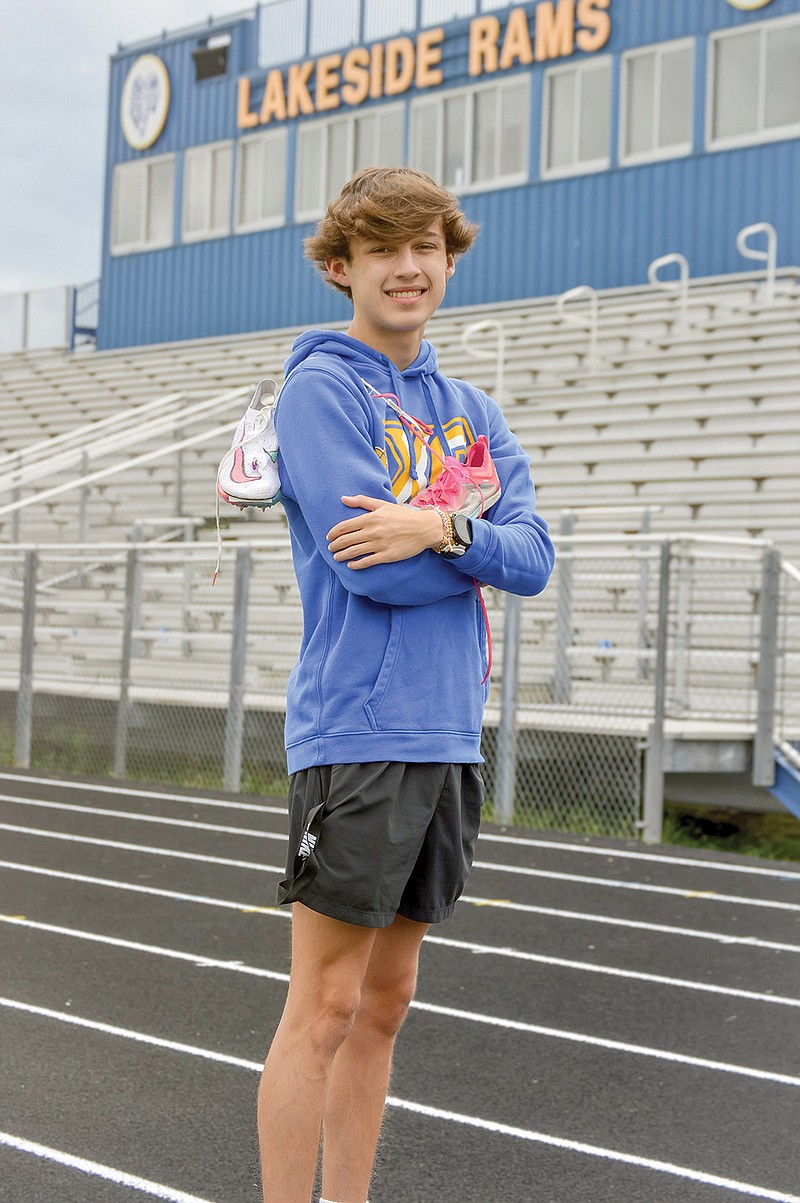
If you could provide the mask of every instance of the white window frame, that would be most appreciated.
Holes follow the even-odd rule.
[[[495,78],[483,84],[424,95],[411,101],[410,111],[409,146],[413,151],[414,123],[414,114],[427,110],[436,112],[436,144],[435,151],[437,180],[444,180],[444,106],[447,101],[467,97],[465,128],[464,132],[465,152],[464,158],[466,182],[460,186],[446,185],[459,195],[481,193],[524,184],[529,181],[530,167],[529,156],[531,100],[531,78],[529,73],[516,73],[502,78]],[[473,180],[474,121],[475,106],[472,101],[477,94],[494,90],[500,93],[524,82],[528,91],[525,116],[524,163],[519,171],[496,176],[489,179]]]
[[[556,76],[575,72],[579,77],[586,72],[604,67],[608,68],[611,81],[610,94],[613,89],[613,59],[611,55],[602,55],[589,58],[578,62],[572,61],[566,65],[547,69],[544,73],[542,107],[542,130],[540,160],[540,173],[542,179],[555,179],[606,171],[611,167],[610,145],[608,155],[598,159],[580,161],[564,167],[550,168],[547,164],[549,149],[550,103],[550,80]],[[577,124],[574,133],[577,141],[579,141],[580,100],[575,106],[575,120]],[[611,140],[611,112],[609,112],[609,144]]]
[[[112,182],[112,195],[111,218],[109,237],[109,250],[112,257],[166,248],[174,244],[174,219],[175,165],[176,155],[172,153],[147,157],[118,164],[114,168]],[[150,173],[153,166],[167,161],[171,163],[173,171],[172,187],[173,203],[170,225],[170,234],[168,238],[148,241],[146,227],[150,193]],[[140,238],[133,242],[121,244],[114,243],[114,239],[117,222],[117,208],[119,203],[118,180],[122,171],[128,173],[139,172],[144,176],[143,203],[140,215]]]
[[[405,120],[404,104],[401,102],[378,106],[370,106],[354,112],[344,113],[340,112],[334,116],[305,123],[298,129],[295,169],[294,221],[300,223],[317,220],[324,215],[327,200],[323,197],[321,203],[311,208],[303,209],[299,208],[299,199],[301,182],[299,177],[300,143],[303,129],[313,125],[314,131],[324,132],[320,176],[323,186],[328,176],[329,139],[328,132],[331,126],[346,125],[347,140],[346,155],[348,166],[345,180],[353,174],[354,168],[356,137],[356,123],[359,118],[378,117],[392,113],[400,113]]]
[[[237,141],[235,149],[233,225],[234,233],[239,234],[280,227],[286,225],[285,186],[279,214],[249,222],[241,221],[239,217],[241,200],[242,178],[244,158],[243,149],[248,144],[265,141],[274,141],[282,144],[285,171],[284,182],[288,176],[288,134],[286,128],[284,127],[266,132],[262,131],[240,137]]]
[[[694,80],[696,46],[694,38],[685,38],[672,41],[637,47],[623,53],[621,63],[620,101],[618,131],[619,163],[626,166],[681,157],[691,154],[693,148],[694,108],[694,93],[692,93],[689,138],[687,142],[674,144],[668,147],[657,147],[648,151],[627,153],[625,149],[627,132],[628,84],[628,63],[640,56],[656,53],[656,65],[654,125],[658,130],[661,108],[661,76],[663,56],[672,52],[690,50],[692,55],[692,79]]]
[[[187,148],[184,154],[183,189],[181,212],[181,236],[183,242],[193,242],[228,236],[231,231],[231,212],[233,157],[234,153],[233,142],[229,139]],[[205,225],[202,230],[188,231],[186,227],[188,212],[189,194],[187,186],[187,164],[191,158],[200,158],[207,155],[211,160],[212,165],[209,175],[209,187],[204,200]],[[211,200],[214,189],[214,175],[213,170],[214,152],[226,148],[231,151],[231,172],[229,176],[228,206],[224,224],[218,227],[211,227]]]
[[[786,16],[752,24],[713,32],[708,39],[707,64],[705,138],[705,150],[712,151],[763,144],[792,138],[800,135],[800,122],[789,125],[764,129],[763,124],[766,102],[767,62],[767,35],[775,30],[800,24],[800,14],[791,14]],[[753,133],[733,135],[724,137],[714,137],[715,60],[716,46],[724,39],[746,32],[760,37],[759,57],[758,120],[761,128]]]

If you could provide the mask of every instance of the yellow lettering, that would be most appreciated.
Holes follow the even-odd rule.
[[[348,52],[343,61],[342,76],[346,83],[342,86],[341,93],[342,100],[349,105],[360,105],[366,98],[369,91],[370,76],[369,71],[370,55],[368,50],[363,47],[355,47]]]
[[[301,64],[292,64],[288,70],[287,93],[287,106],[288,116],[294,118],[301,114],[313,114],[314,106],[307,85],[314,66],[314,62],[309,60]]]
[[[422,32],[417,39],[417,61],[415,83],[418,88],[425,88],[441,84],[443,79],[442,71],[438,67],[442,58],[442,48],[441,44],[444,40],[445,32],[443,28],[434,28]]]
[[[414,46],[410,39],[406,37],[392,39],[386,43],[385,52],[384,91],[386,95],[396,95],[406,91],[410,87],[414,77]]]
[[[603,47],[609,40],[611,29],[611,19],[607,11],[596,11],[609,9],[610,0],[579,0],[576,17],[577,22],[584,27],[576,32],[576,41],[579,48],[586,52],[594,52]]]
[[[384,45],[381,43],[376,43],[372,48],[371,54],[370,75],[370,89],[369,94],[372,99],[380,98],[383,94],[383,79]]]
[[[497,71],[498,65],[498,51],[497,44],[500,32],[500,23],[498,17],[492,16],[476,17],[470,24],[468,70],[470,76],[479,76],[485,73],[493,73]]]
[[[337,70],[341,65],[342,60],[340,54],[331,54],[318,59],[316,65],[315,96],[316,111],[326,111],[338,108],[340,103],[340,98],[337,90],[341,79]]]
[[[552,0],[546,0],[537,6],[535,13],[536,30],[535,37],[536,48],[535,55],[537,61],[542,61],[567,56],[573,53],[574,45],[574,0],[556,0],[556,10]]]
[[[509,15],[499,61],[499,65],[502,70],[506,70],[517,62],[525,65],[532,63],[534,58],[529,31],[527,14],[524,8],[512,9]]]
[[[259,118],[260,124],[268,124],[273,118],[280,121],[286,120],[287,114],[282,72],[278,69],[274,69],[268,74]]]
[[[258,114],[250,111],[250,80],[246,77],[240,77],[238,84],[237,119],[238,128],[243,129],[258,126]]]

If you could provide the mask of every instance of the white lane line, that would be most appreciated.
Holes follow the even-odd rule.
[[[495,864],[490,862],[474,861],[474,868],[508,872],[513,874],[565,881],[616,889],[675,896],[695,901],[727,903],[744,906],[800,912],[800,904],[763,899],[755,899],[717,893],[713,891],[690,891],[671,887],[651,886],[644,883],[628,882]],[[151,846],[0,822],[0,829],[18,834],[172,858],[239,868],[257,872],[284,873],[284,867],[209,855],[168,849],[158,846]]]
[[[563,1139],[530,1130],[445,1110],[391,1096],[386,1099],[388,1106],[444,1121],[468,1125],[482,1130],[557,1147],[570,1151],[603,1158],[721,1187],[775,1203],[800,1203],[800,1197],[674,1165],[601,1147]],[[192,1056],[258,1072],[262,1070],[262,1062],[249,1061],[189,1045],[180,1044],[131,1030],[81,1018],[74,1015],[0,998],[0,1003],[23,1012]]]
[[[460,901],[478,907],[488,907],[583,921],[608,926],[616,926],[648,932],[700,939],[726,945],[750,947],[799,954],[800,945],[764,940],[758,937],[738,936],[646,922],[605,917],[600,915],[513,903],[507,900],[485,898],[463,895]],[[275,905],[263,906],[153,887],[4,860],[0,860],[0,868],[109,888],[252,913],[262,913],[290,919],[291,915],[287,908]]]
[[[104,1179],[171,1203],[211,1203],[211,1201],[111,1167],[4,1132],[0,1132],[0,1144],[45,1160],[51,1161],[86,1174]]]
[[[267,865],[262,862],[250,862],[237,859],[198,854],[152,846],[85,836],[18,825],[0,823],[0,830],[50,839],[160,856],[173,859],[179,859],[256,871],[282,874],[286,871],[284,866]]]
[[[743,863],[705,860],[686,856],[662,854],[590,845],[574,844],[562,841],[520,837],[481,832],[480,840],[517,846],[570,852],[578,854],[599,856],[609,859],[621,858],[671,865],[682,865],[697,869],[737,873],[749,875],[774,877],[784,880],[800,880],[800,872],[779,868],[770,868],[756,864],[750,865],[746,863],[747,858],[742,856]]]
[[[646,883],[596,877],[518,866],[513,866],[490,862],[475,860],[472,865],[476,869],[505,872],[517,875],[625,890],[664,895],[707,901],[792,911],[800,911],[800,904],[775,900],[757,899],[719,893],[713,890],[692,890],[684,888],[653,885]]]
[[[800,1087],[800,1077],[683,1054],[648,1046],[644,1046],[502,1017],[429,1003],[414,999],[411,1003],[412,1009],[447,1018],[499,1028],[603,1049],[617,1053],[623,1053],[716,1072],[736,1075],[796,1088]],[[229,971],[242,972],[252,976],[288,981],[288,975],[280,975],[253,967],[245,967],[233,962],[223,962],[139,944],[138,951],[192,961],[200,967],[214,967]],[[0,999],[0,1005],[15,1006],[12,1000]]]
[[[621,969],[589,962],[578,961],[527,952],[511,948],[480,944],[426,934],[425,943],[450,947],[478,955],[494,955],[571,970],[582,971],[664,986],[732,997],[743,1000],[800,1008],[800,999],[766,993],[760,993],[666,976]],[[289,974],[246,965],[239,961],[227,961],[207,957],[202,954],[180,951],[124,939],[0,913],[0,922],[9,925],[84,940],[189,962],[201,967],[211,967],[288,983]]]
[[[145,894],[173,900],[189,902],[239,911],[274,914],[290,920],[291,914],[287,908],[282,910],[275,906],[260,906],[241,902],[217,899],[205,896],[107,879],[37,866],[26,865],[0,860],[0,868],[4,868],[97,886],[107,887],[129,892]]]
[[[789,952],[800,953],[800,946],[791,944],[762,940],[756,937],[733,936],[670,925],[648,923],[644,921],[630,920],[582,912],[518,903],[505,899],[493,899],[463,895],[459,901],[479,907],[494,907],[529,914],[536,914],[645,931],[704,939],[725,944],[744,945]]]
[[[82,781],[65,780],[4,771],[0,771],[0,780],[10,780],[21,783],[33,783],[61,789],[74,789],[82,792],[109,793],[119,796],[128,796],[187,803],[192,805],[207,806],[272,814],[287,818],[287,805],[276,806],[260,803],[249,803],[217,798],[205,798],[189,794],[183,794],[132,787],[123,782],[111,785]]]
[[[480,1130],[512,1137],[607,1160],[644,1168],[652,1171],[706,1184],[775,1203],[800,1203],[800,1196],[786,1193],[673,1164],[533,1131],[396,1098],[389,1098],[386,1102],[391,1106],[431,1118],[470,1126]]]
[[[288,835],[255,829],[170,818],[107,808],[92,807],[0,793],[0,801],[36,808],[64,811],[168,826],[193,829],[205,832],[231,834],[263,839],[278,840],[285,843]]]
[[[480,840],[520,846],[540,847],[544,850],[554,849],[588,855],[632,859],[667,864],[680,864],[699,869],[800,880],[800,873],[744,863],[738,864],[625,849],[583,845],[560,841],[512,836],[483,832]],[[287,807],[240,802],[219,798],[204,798],[199,796],[130,787],[121,782],[113,785],[37,776],[9,771],[0,771],[0,780],[39,784],[57,788],[181,802],[195,805],[254,811],[287,817]]]
[[[662,975],[623,969],[596,963],[579,961],[528,952],[512,948],[478,944],[428,934],[425,938],[425,944],[432,943],[450,947],[480,955],[496,955],[555,967],[616,977],[676,988],[729,996],[749,1001],[774,1003],[794,1007],[800,1007],[800,999],[750,991]]]

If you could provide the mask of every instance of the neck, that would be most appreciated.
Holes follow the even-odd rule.
[[[358,340],[391,360],[399,370],[403,371],[415,361],[420,351],[423,332],[417,329],[407,332],[361,331],[358,321],[354,319],[347,331],[349,336]]]

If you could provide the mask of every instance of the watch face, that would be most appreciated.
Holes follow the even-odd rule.
[[[454,532],[459,543],[466,548],[470,547],[472,543],[472,529],[470,519],[462,514],[455,514],[452,519]]]

